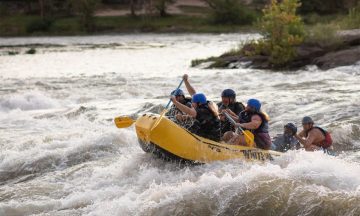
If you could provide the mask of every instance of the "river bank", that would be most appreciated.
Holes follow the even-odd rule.
[[[256,69],[294,70],[297,70],[305,67],[309,65],[315,65],[322,70],[326,70],[337,67],[342,66],[352,65],[360,61],[360,29],[340,31],[337,34],[336,42],[330,43],[307,42],[295,47],[296,57],[290,61],[283,65],[277,66],[275,67],[270,61],[270,56],[261,54],[257,55],[249,56],[244,53],[250,52],[254,49],[251,44],[246,44],[237,51],[227,52],[217,57],[212,57],[205,59],[192,60],[192,66],[197,66],[203,64],[205,68],[231,68],[250,67]]]

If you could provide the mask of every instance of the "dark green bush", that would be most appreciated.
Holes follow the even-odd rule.
[[[249,24],[253,23],[257,17],[255,11],[243,5],[240,0],[206,0],[207,4],[210,6],[211,10],[211,20],[213,23],[220,24]]]
[[[36,49],[32,48],[31,48],[24,53],[29,54],[35,54],[36,53]]]
[[[49,19],[42,19],[41,18],[33,20],[26,25],[26,31],[27,33],[40,32],[44,32],[49,31],[53,23],[53,21]]]
[[[359,6],[349,9],[348,15],[345,18],[342,23],[343,28],[348,29],[356,29],[360,28],[360,3],[357,5]]]
[[[244,54],[249,55],[269,55],[270,61],[275,67],[282,66],[293,59],[296,55],[294,47],[302,43],[304,39],[305,31],[301,17],[296,14],[296,10],[300,5],[300,0],[284,0],[280,3],[276,0],[272,0],[270,5],[267,6],[263,11],[263,16],[259,24],[263,38],[257,41],[250,42],[250,46],[254,48]]]
[[[71,4],[74,9],[80,16],[80,23],[82,27],[83,25],[84,30],[90,32],[95,31],[95,28],[96,30],[94,15],[95,17],[95,12],[100,3],[100,0],[69,0]]]

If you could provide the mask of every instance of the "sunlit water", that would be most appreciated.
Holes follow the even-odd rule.
[[[48,44],[44,46],[37,45],[35,56],[23,54],[29,47],[4,47],[0,51],[0,215],[180,215],[360,215],[360,114],[360,64],[323,71],[311,66],[304,70],[292,72],[275,72],[250,69],[218,70],[207,70],[189,67],[191,60],[220,54],[237,46],[240,42],[256,37],[256,35],[150,35],[113,36],[0,39],[0,46],[26,44]],[[183,73],[188,73],[196,91],[203,92],[212,100],[219,100],[220,92],[226,88],[234,88],[238,94],[238,100],[243,102],[252,97],[259,98],[271,118],[271,136],[281,133],[283,125],[291,120],[299,124],[304,115],[311,115],[318,124],[332,131],[335,147],[340,156],[334,157],[318,152],[291,151],[272,162],[252,163],[235,160],[190,167],[180,167],[176,164],[166,163],[143,152],[138,145],[134,128],[117,129],[111,120],[118,115],[132,115],[148,111],[157,106],[166,104],[170,93],[179,83]],[[8,56],[6,51],[19,51],[20,55]]]

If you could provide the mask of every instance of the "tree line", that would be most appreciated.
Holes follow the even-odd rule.
[[[113,6],[120,6],[129,11],[129,15],[133,17],[142,16],[154,16],[165,17],[169,16],[168,9],[169,5],[182,0],[1,0],[0,5],[0,16],[10,16],[14,14],[37,15],[42,19],[33,28],[46,29],[52,21],[59,17],[63,17],[74,16],[79,17],[81,24],[86,31],[93,31],[95,27],[94,16],[99,7],[104,6],[110,7]],[[206,3],[210,11],[210,21],[216,24],[251,24],[261,16],[261,11],[264,7],[272,2],[272,0],[201,0]],[[360,0],[300,0],[298,9],[300,13],[305,14],[309,13],[328,14],[346,12],[357,4]],[[279,3],[284,0],[278,0]]]

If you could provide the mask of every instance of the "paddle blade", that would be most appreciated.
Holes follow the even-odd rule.
[[[121,117],[117,117],[114,119],[115,125],[119,128],[124,128],[129,127],[136,121],[131,118],[127,116],[119,116]]]
[[[247,145],[247,146],[252,147],[256,147],[254,140],[254,134],[248,130],[244,130],[246,131],[243,131],[243,135],[244,134]]]

